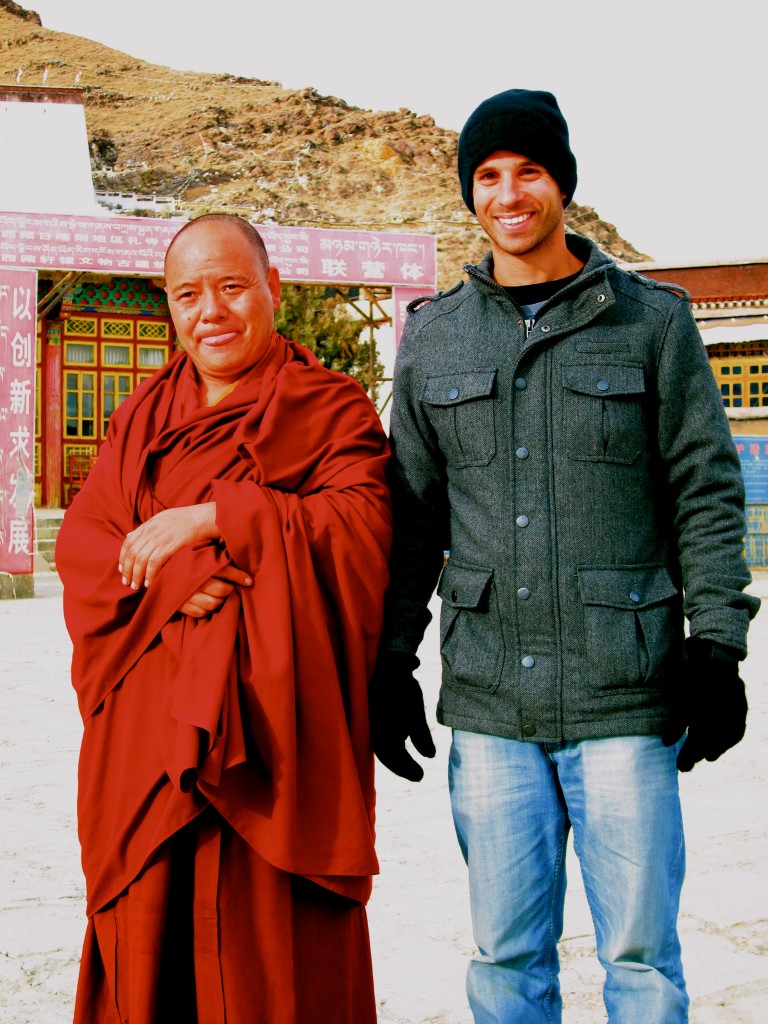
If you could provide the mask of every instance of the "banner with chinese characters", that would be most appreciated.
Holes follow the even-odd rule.
[[[0,212],[0,266],[156,276],[162,275],[164,254],[172,237],[186,222],[179,220],[121,217],[106,217]],[[399,232],[377,232],[321,228],[303,228],[256,224],[271,259],[284,281],[343,284],[404,285],[430,292],[436,280],[436,241],[434,236]]]
[[[34,534],[33,511],[34,481],[36,301],[37,291],[37,276],[35,271],[4,269],[0,266],[0,571],[15,574],[31,573],[33,568]]]

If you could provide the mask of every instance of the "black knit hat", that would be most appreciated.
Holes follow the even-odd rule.
[[[502,150],[517,153],[543,166],[555,180],[565,194],[564,207],[570,203],[577,184],[576,161],[570,149],[568,128],[554,96],[550,92],[520,89],[509,89],[482,102],[470,116],[460,134],[458,146],[458,171],[463,199],[470,210],[474,213],[473,192],[473,175],[479,164],[494,152]]]

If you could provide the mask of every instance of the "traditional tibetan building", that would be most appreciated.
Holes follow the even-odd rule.
[[[47,311],[37,319],[37,395],[35,431],[35,502],[37,507],[66,507],[83,482],[105,437],[110,415],[137,386],[170,358],[175,340],[164,292],[157,281],[139,277],[84,274],[61,275],[57,280],[38,275],[38,300]]]
[[[677,265],[643,265],[632,268],[656,280],[670,282],[684,287],[691,295],[693,312],[706,347],[740,457],[746,485],[748,522],[747,553],[751,565],[768,565],[768,258],[735,262]]]
[[[693,265],[645,265],[632,267],[648,277],[681,285],[691,294],[693,312],[710,358],[734,434],[742,433],[743,424],[749,424],[751,433],[768,433],[768,258],[741,262]]]
[[[33,510],[66,508],[82,485],[105,437],[110,415],[140,382],[168,360],[176,343],[162,285],[163,258],[168,243],[186,220],[113,216],[96,204],[90,174],[82,92],[76,89],[37,89],[0,86],[0,138],[4,145],[4,161],[0,162],[0,596],[14,596],[25,589],[17,580],[32,572],[34,549]],[[371,329],[392,322],[397,337],[410,299],[433,289],[436,278],[436,245],[434,236],[256,225],[283,281],[325,285],[357,299],[355,307]],[[54,175],[51,161],[34,149],[42,140],[48,153],[57,152]]]

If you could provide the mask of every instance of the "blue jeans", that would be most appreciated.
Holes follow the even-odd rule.
[[[658,737],[644,736],[599,739],[563,744],[530,743],[455,730],[449,759],[449,780],[455,828],[468,867],[473,930],[479,953],[470,964],[466,988],[476,1024],[557,1024],[561,1019],[557,945],[563,928],[566,840],[571,826],[596,933],[597,953],[606,973],[603,995],[610,1024],[684,1024],[688,1019],[688,1001],[682,969],[676,923],[685,865],[684,844],[675,759],[678,747],[666,748]]]

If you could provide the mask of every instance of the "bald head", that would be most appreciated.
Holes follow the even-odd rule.
[[[245,222],[235,217],[211,216],[200,218],[186,226],[174,238],[166,256],[165,276],[168,304],[179,342],[193,364],[201,384],[204,403],[210,404],[261,360],[269,348],[274,326],[274,313],[280,302],[279,272],[276,267],[267,265],[263,247],[257,233]]]
[[[172,239],[165,254],[165,268],[167,272],[168,259],[178,240],[204,226],[219,225],[235,229],[246,239],[256,255],[260,265],[265,274],[269,267],[269,257],[263,241],[258,231],[247,221],[243,218],[235,215],[225,214],[206,214],[189,222],[182,227]]]

